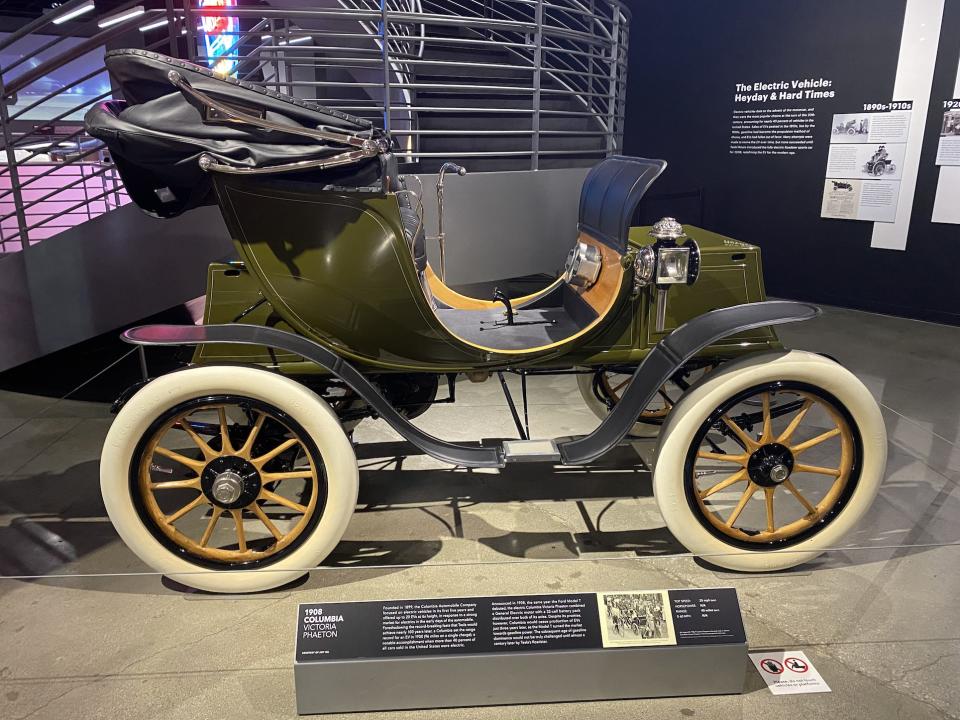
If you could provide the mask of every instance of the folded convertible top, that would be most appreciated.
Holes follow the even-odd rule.
[[[287,172],[291,179],[328,186],[355,188],[382,187],[383,167],[391,142],[388,135],[364,119],[278,93],[250,83],[218,76],[206,68],[148,51],[131,49],[110,51],[105,56],[106,67],[125,99],[103,102],[92,108],[85,117],[88,133],[107,144],[131,198],[145,211],[159,217],[173,217],[191,208],[213,202],[209,170],[245,173]]]

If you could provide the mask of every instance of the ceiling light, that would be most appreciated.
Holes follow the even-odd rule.
[[[95,5],[92,1],[83,4],[56,17],[52,20],[52,24],[59,25],[95,9]]]
[[[165,18],[155,22],[147,24],[138,28],[141,32],[145,32],[154,29],[164,26],[168,24],[169,20]]]
[[[106,28],[142,15],[145,11],[143,6],[136,6],[120,13],[100,19],[97,22],[99,28]]]

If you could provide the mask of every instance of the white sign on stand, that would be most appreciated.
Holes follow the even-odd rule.
[[[772,694],[778,695],[832,692],[803,651],[790,650],[750,653],[749,658],[766,683]]]

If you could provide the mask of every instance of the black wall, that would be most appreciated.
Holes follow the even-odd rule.
[[[680,0],[669,3],[635,3],[632,26],[625,140],[625,154],[665,158],[670,165],[653,190],[657,194],[702,190],[704,227],[762,246],[767,292],[772,295],[960,324],[960,225],[930,223],[938,172],[934,162],[942,112],[941,100],[951,98],[960,47],[960,2],[947,2],[910,229],[906,251],[871,249],[873,223],[819,218],[833,113],[857,112],[864,103],[892,100],[905,4],[903,0],[797,0],[788,4],[766,0]],[[835,99],[773,103],[769,105],[817,108],[814,150],[791,156],[735,156],[728,153],[735,83],[822,76],[834,81]],[[914,116],[912,134],[925,119]]]

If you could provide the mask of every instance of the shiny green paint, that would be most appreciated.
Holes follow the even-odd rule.
[[[289,329],[319,342],[345,358],[372,370],[444,372],[516,366],[552,367],[638,362],[662,336],[653,332],[654,299],[650,290],[632,295],[632,263],[628,266],[625,280],[612,310],[596,329],[559,347],[520,356],[477,349],[452,337],[440,323],[424,296],[403,231],[395,195],[306,190],[286,181],[265,186],[263,180],[218,176],[215,181],[221,207],[243,265],[213,264],[209,270],[205,323],[231,322],[262,297],[267,301],[240,321]],[[710,309],[764,299],[758,249],[695,227],[687,230],[699,242],[703,256],[701,278],[695,286],[672,288],[668,316],[669,328]],[[295,357],[247,346],[207,346],[197,349],[195,362],[248,362],[277,366],[292,375],[310,371],[310,365]],[[777,341],[771,330],[761,330],[707,349],[707,354],[730,356],[771,347]],[[644,228],[632,228],[628,255],[650,240]]]

